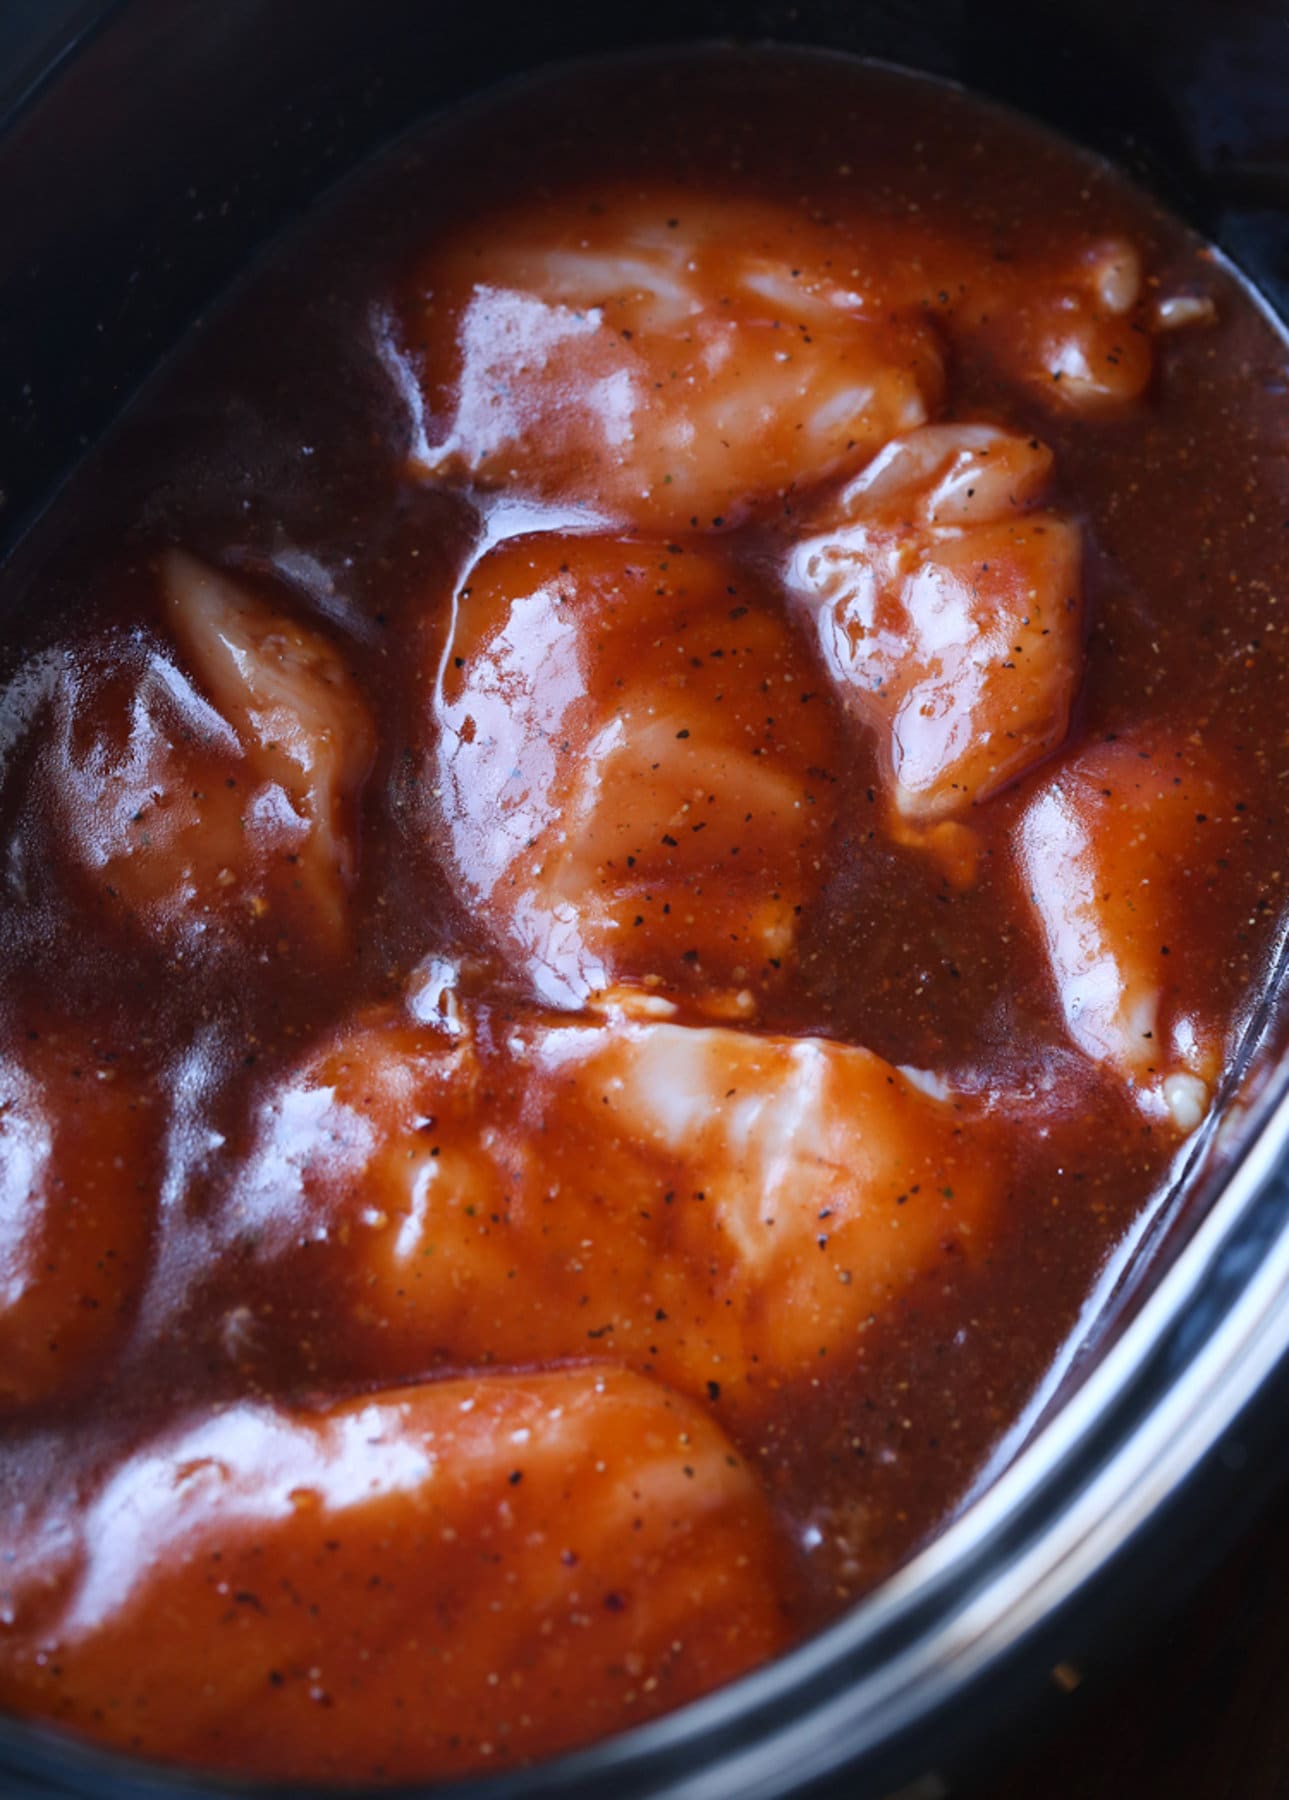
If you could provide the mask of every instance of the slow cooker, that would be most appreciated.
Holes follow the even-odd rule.
[[[277,0],[9,0],[0,32],[0,542],[11,554],[67,473],[196,318],[264,243],[357,161],[423,116],[474,90],[551,61],[636,46],[731,38],[815,45],[926,70],[1018,107],[1112,158],[1224,249],[1272,307],[1289,322],[1289,8],[1272,0],[1064,0],[1025,9],[1001,0],[660,0],[645,13],[587,4],[447,6],[432,0]],[[1279,1414],[1289,1388],[1289,1069],[1285,1068],[1287,947],[1247,1019],[1243,1052],[1181,1184],[1038,1411],[1002,1448],[968,1504],[937,1540],[834,1626],[774,1664],[662,1722],[532,1770],[433,1791],[488,1800],[549,1796],[570,1800],[770,1800],[812,1794],[929,1796],[1008,1749],[1041,1711],[1054,1666],[1104,1660],[1178,1599],[1278,1481]],[[8,1800],[167,1800],[268,1790],[142,1767],[11,1719],[0,1723],[0,1789]]]

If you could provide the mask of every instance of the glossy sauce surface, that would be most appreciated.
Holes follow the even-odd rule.
[[[1285,345],[1217,257],[1101,165],[956,91],[840,60],[727,51],[558,73],[430,127],[360,176],[264,265],[158,380],[6,573],[0,1018],[0,1701],[152,1757],[300,1779],[406,1780],[527,1760],[631,1726],[738,1676],[837,1615],[951,1517],[1057,1363],[1091,1292],[1169,1193],[1266,973],[1281,915],[1286,678],[1277,604],[1289,581]]]

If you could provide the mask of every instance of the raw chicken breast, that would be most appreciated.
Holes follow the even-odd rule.
[[[837,802],[838,719],[827,686],[778,605],[721,551],[648,542],[544,534],[510,541],[478,562],[459,595],[450,640],[427,651],[434,681],[426,705],[434,803],[427,821],[473,910],[546,1002],[571,1006],[625,978],[725,1000],[775,980],[792,950],[799,914],[824,880],[824,857]]]
[[[778,1599],[779,1548],[767,1504],[723,1433],[697,1408],[636,1375],[597,1365],[542,1374],[467,1377],[299,1411],[246,1399],[140,1445],[68,1521],[56,1502],[48,1518],[5,1528],[0,1698],[139,1755],[296,1781],[422,1779],[540,1756],[644,1721],[750,1669],[785,1645],[790,1627]]]
[[[895,433],[924,422],[941,397],[942,373],[938,341],[913,304],[895,315],[873,270],[855,268],[846,241],[794,208],[703,195],[613,191],[559,196],[506,215],[474,220],[419,268],[403,312],[407,347],[427,408],[413,441],[412,466],[430,478],[452,477],[582,503],[610,522],[649,529],[720,528],[777,505],[782,496],[857,465]]]

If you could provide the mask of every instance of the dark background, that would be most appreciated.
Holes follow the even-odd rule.
[[[1171,1622],[1156,1630],[1125,1666],[1088,1668],[1075,1691],[1062,1695],[1056,1682],[1045,1733],[1001,1773],[955,1789],[956,1800],[1280,1800],[1289,1793],[1289,1502],[1282,1496],[1273,1503],[1263,1520]]]

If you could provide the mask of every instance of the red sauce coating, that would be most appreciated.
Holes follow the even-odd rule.
[[[1059,1359],[1092,1289],[1168,1191],[1265,976],[1281,916],[1286,679],[1277,603],[1289,584],[1285,345],[1222,261],[1108,169],[965,94],[838,59],[725,51],[558,73],[423,131],[376,164],[267,261],[139,403],[8,570],[0,728],[0,1418],[0,1702],[152,1757],[298,1779],[407,1780],[519,1762],[626,1728],[734,1678],[839,1613],[949,1519]]]
[[[775,1600],[778,1552],[770,1510],[752,1475],[702,1411],[621,1370],[595,1365],[559,1372],[428,1383],[305,1413],[248,1401],[139,1446],[82,1512],[67,1519],[60,1555],[45,1557],[21,1603],[36,1624],[6,1683],[56,1718],[127,1746],[144,1739],[154,1755],[296,1779],[334,1778],[359,1767],[386,1781],[549,1753],[727,1681],[783,1646],[786,1626]]]
[[[429,834],[446,839],[443,859],[502,946],[544,999],[567,1005],[628,979],[693,993],[719,1007],[726,991],[790,961],[803,908],[820,890],[837,805],[842,744],[835,702],[775,596],[718,549],[648,540],[551,534],[513,539],[481,559],[457,597],[450,641],[432,643],[425,702]]]

